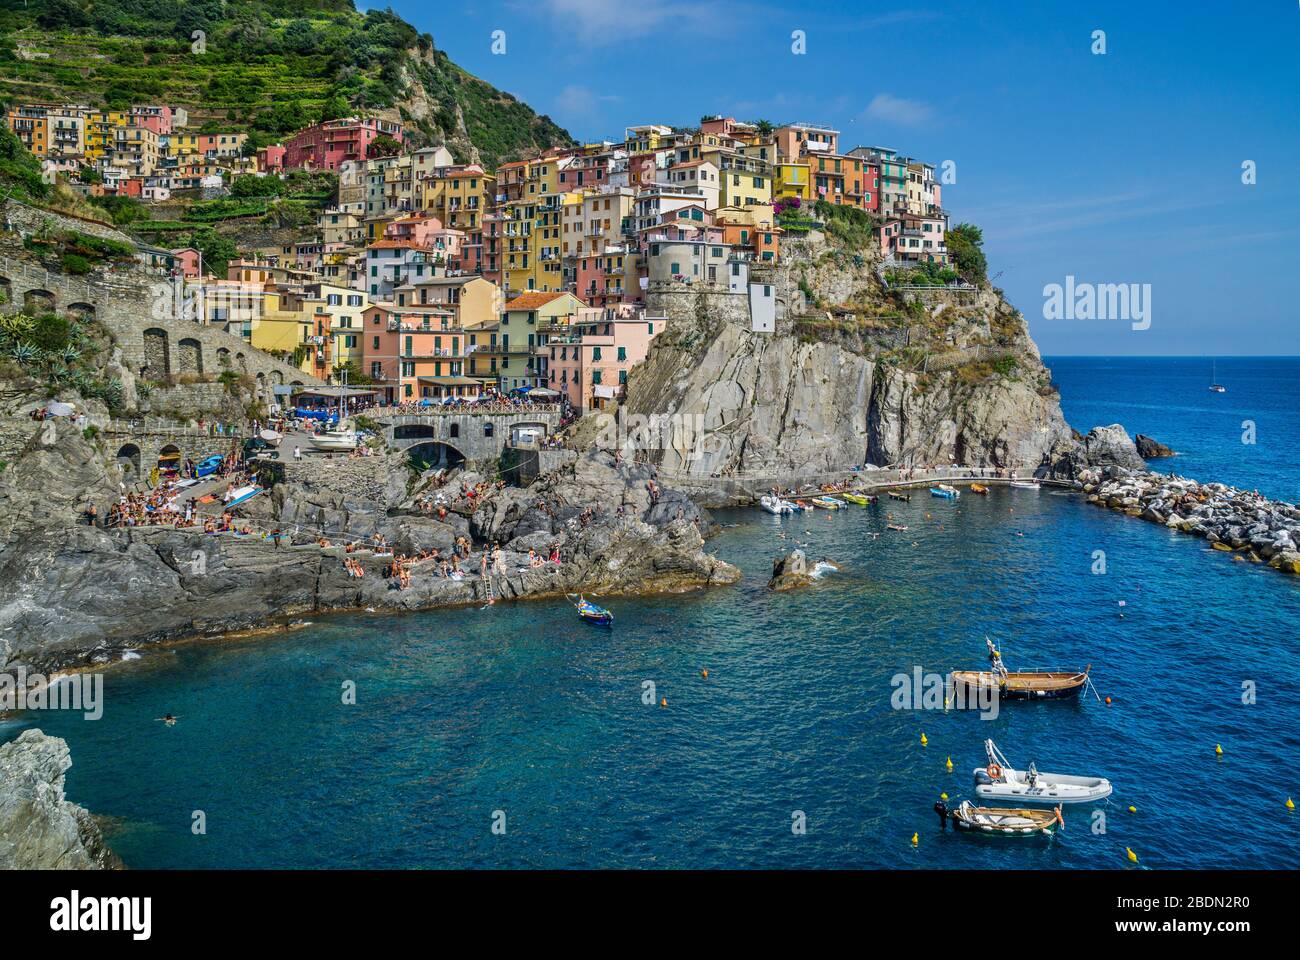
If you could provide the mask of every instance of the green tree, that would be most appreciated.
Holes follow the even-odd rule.
[[[384,135],[379,135],[367,146],[367,158],[379,158],[395,156],[401,152],[401,143],[394,138]]]
[[[959,272],[970,282],[979,284],[987,281],[987,261],[982,248],[982,231],[975,225],[968,223],[961,223],[948,230],[945,239],[948,251]]]

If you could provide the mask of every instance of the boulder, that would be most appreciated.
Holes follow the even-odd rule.
[[[14,740],[0,747],[0,870],[120,869],[124,865],[106,845],[99,826],[89,812],[65,798],[64,784],[65,774],[72,764],[68,745],[63,739],[46,735],[40,729],[28,729]]]
[[[776,559],[773,565],[773,575],[767,586],[769,590],[780,592],[810,585],[813,581],[805,555],[802,550],[796,549],[787,555]]]
[[[1135,448],[1139,456],[1145,459],[1155,459],[1171,457],[1176,455],[1174,450],[1154,439],[1138,433],[1134,439]]]
[[[1114,475],[1122,475],[1118,471],[1145,471],[1146,465],[1135,445],[1121,424],[1113,424],[1105,427],[1094,427],[1082,441],[1084,456],[1090,465],[1103,468],[1107,475],[1112,475],[1106,468],[1118,468]]]

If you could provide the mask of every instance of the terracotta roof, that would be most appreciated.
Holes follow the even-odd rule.
[[[505,307],[506,311],[517,310],[535,310],[566,294],[562,291],[556,292],[540,292],[534,291],[525,293],[506,303]]]

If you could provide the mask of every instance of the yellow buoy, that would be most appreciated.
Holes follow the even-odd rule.
[[[1295,810],[1295,805],[1292,799],[1288,797],[1285,805],[1288,810]]]
[[[928,740],[923,731],[920,738],[921,745],[924,746],[928,744]]]
[[[1222,756],[1224,752],[1220,744],[1216,744],[1215,752],[1217,756]]]
[[[948,772],[952,772],[953,768],[953,764],[949,756],[946,761],[946,768]]]
[[[1127,856],[1130,861],[1135,863],[1138,862],[1138,858],[1136,854],[1130,848],[1126,847]]]
[[[1128,809],[1130,813],[1136,813],[1138,809],[1134,806],[1130,805]]]
[[[945,801],[945,802],[949,799],[949,795],[945,792],[941,793],[941,800]]]
[[[913,846],[917,846],[919,842],[919,833],[914,833],[911,842]]]

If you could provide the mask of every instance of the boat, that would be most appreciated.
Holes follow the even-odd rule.
[[[794,501],[794,505],[800,510],[805,511],[811,511],[816,509],[815,505],[809,500],[801,499]]]
[[[774,515],[782,515],[791,513],[795,510],[790,503],[778,497],[768,494],[766,494],[760,497],[759,504],[760,508]]]
[[[345,367],[343,375],[342,386],[339,396],[338,412],[330,419],[336,419],[336,425],[332,428],[326,423],[326,429],[313,433],[309,440],[314,448],[328,452],[352,452],[358,447],[358,439],[356,431],[348,426],[346,419],[345,398],[347,391],[347,372]]]
[[[908,527],[906,525],[902,525],[890,523],[886,525],[888,530],[895,531],[903,532],[908,530]]]
[[[613,614],[606,609],[592,603],[580,595],[565,595],[573,603],[580,619],[585,622],[600,626],[612,626]]]
[[[959,492],[956,488],[946,484],[939,484],[928,489],[931,495],[937,497],[951,499],[959,497]]]
[[[886,492],[890,499],[897,501],[910,502],[911,496],[910,494],[905,494],[895,490],[890,490]]]
[[[955,810],[948,810],[942,800],[936,807],[944,812],[957,829],[1000,835],[1027,836],[1036,834],[1049,835],[1059,827],[1065,827],[1060,805],[1050,810],[1039,810],[1027,808],[1006,808],[973,806],[969,800],[964,800]]]
[[[828,497],[815,497],[810,501],[817,507],[833,510],[845,506],[844,502]]]
[[[855,493],[848,492],[841,495],[844,500],[856,504],[864,506],[868,505],[874,501],[873,497]]]
[[[327,430],[312,434],[309,439],[313,447],[328,452],[351,452],[357,448],[358,440],[355,430],[349,429],[338,429],[336,430]]]
[[[1040,485],[1037,480],[1017,480],[1010,481],[1009,487],[1023,489],[1040,490]]]
[[[1004,665],[1000,653],[991,641],[986,641],[992,666],[988,671],[959,670],[951,673],[953,685],[978,694],[984,691],[995,692],[1000,699],[1015,700],[1075,699],[1089,681],[1090,664],[1082,671],[1008,671]]]
[[[985,743],[988,765],[974,770],[975,794],[980,800],[1011,801],[1022,803],[1043,803],[1052,805],[1082,803],[1095,803],[1105,799],[1112,793],[1112,786],[1109,780],[1102,778],[1039,772],[1032,762],[1026,771],[1014,769],[997,747],[992,739],[987,739]]]
[[[1217,382],[1217,362],[1212,360],[1212,382],[1208,388],[1210,392],[1223,393],[1227,393],[1226,387]]]
[[[975,493],[982,495],[989,495],[989,488],[985,485],[978,483],[970,483],[970,490]]]

